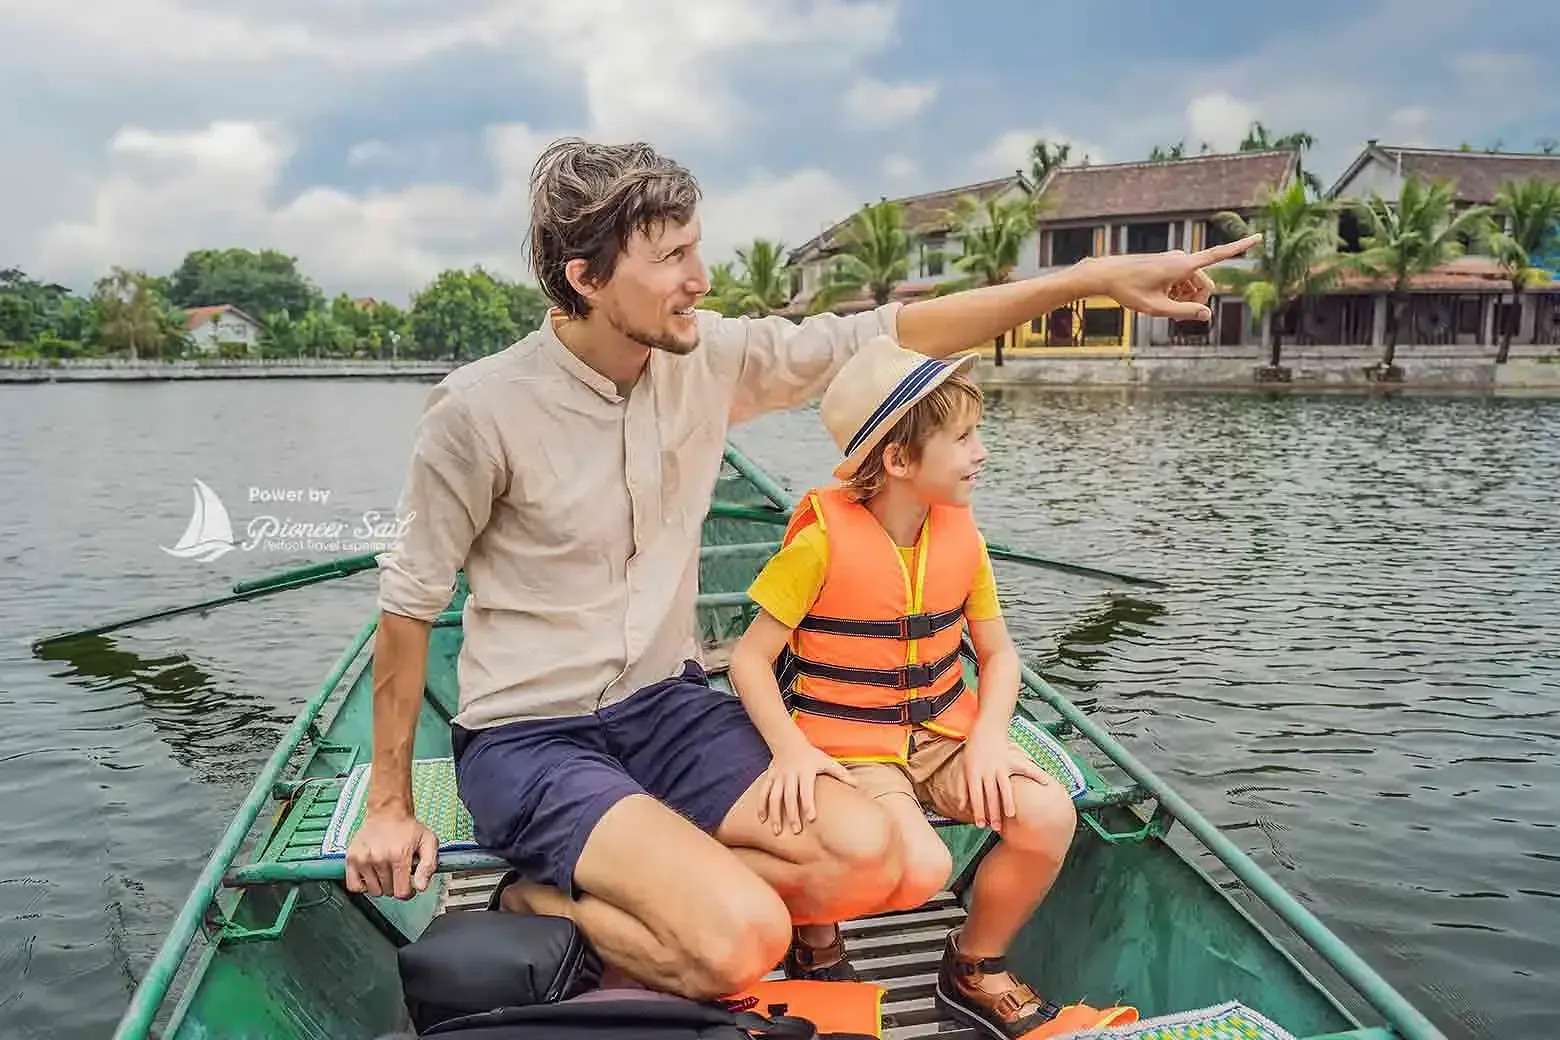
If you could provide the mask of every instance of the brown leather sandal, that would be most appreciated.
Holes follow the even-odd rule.
[[[980,985],[985,976],[1008,972],[1005,957],[973,958],[959,951],[956,942],[957,932],[950,932],[939,968],[934,1000],[939,1009],[956,1020],[974,1027],[983,1035],[1005,1040],[1016,1040],[1052,1020],[1062,1010],[1055,1003],[1041,999],[1029,986],[1015,979],[1012,986],[1000,992],[989,992]]]
[[[793,980],[860,981],[846,956],[842,933],[836,925],[834,939],[825,947],[815,947],[801,939],[800,929],[793,929],[792,941],[783,963],[785,978]]]

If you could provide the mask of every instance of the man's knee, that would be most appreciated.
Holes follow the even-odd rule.
[[[1064,858],[1073,838],[1077,824],[1076,808],[1068,793],[1057,783],[1041,784],[1026,777],[1016,776],[1012,778],[1016,816],[1003,820],[1000,837],[1005,843],[1035,854],[1052,857],[1059,861]]]
[[[820,856],[846,870],[878,870],[888,861],[895,859],[896,837],[891,818],[875,800],[859,793],[831,777],[819,777],[817,784],[817,820],[811,825],[817,828]]]
[[[768,885],[753,875],[736,884],[734,878],[725,879],[718,892],[712,885],[705,911],[692,920],[674,945],[683,962],[672,968],[676,976],[683,977],[688,995],[705,999],[733,994],[755,983],[782,961],[793,931],[786,905]]]
[[[903,872],[894,902],[894,909],[909,910],[922,906],[944,889],[952,872],[952,856],[946,844],[933,833],[926,839],[905,850]]]

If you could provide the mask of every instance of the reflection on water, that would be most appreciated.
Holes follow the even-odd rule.
[[[222,683],[189,656],[175,652],[149,658],[118,646],[113,636],[97,634],[43,646],[36,654],[42,660],[65,663],[69,667],[52,671],[49,676],[98,693],[121,692],[135,696],[142,710],[138,713],[167,745],[176,761],[198,782],[234,779],[234,758],[248,759],[256,748],[272,748],[293,717],[251,695]],[[112,716],[120,710],[125,699],[115,697],[81,710],[80,732],[114,732],[120,724],[112,721],[96,723],[93,716]],[[109,769],[131,769],[135,766],[103,763]]]
[[[1560,959],[1560,768],[1560,524],[1560,404],[1523,400],[1176,394],[993,392],[984,433],[993,451],[977,507],[988,538],[1039,554],[1159,579],[1169,587],[1144,591],[998,561],[1002,603],[1024,658],[1218,825],[1454,1038],[1547,1035]],[[303,383],[43,388],[0,395],[0,486],[30,489],[0,510],[0,559],[18,563],[0,584],[0,865],[0,1009],[9,1035],[83,1039],[107,1033],[261,762],[373,604],[371,575],[29,653],[30,638],[112,616],[208,597],[245,578],[300,561],[231,554],[206,567],[162,555],[186,523],[192,474],[232,495],[246,485],[329,488],[347,514],[394,499],[425,387],[412,384]],[[733,439],[794,492],[827,480],[834,448],[810,409],[738,427]]]

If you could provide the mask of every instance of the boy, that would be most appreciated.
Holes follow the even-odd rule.
[[[909,351],[880,335],[847,362],[821,398],[821,417],[845,458],[833,473],[844,485],[812,491],[797,508],[781,546],[749,590],[761,611],[733,650],[729,671],[739,696],[772,752],[764,817],[776,832],[814,820],[814,783],[824,773],[872,795],[893,823],[901,880],[883,911],[918,907],[943,888],[952,869],[949,852],[925,817],[923,806],[949,818],[992,828],[1001,838],[975,875],[967,921],[949,935],[938,975],[936,999],[942,1010],[996,1037],[1020,1037],[1059,1011],[1006,971],[1002,955],[1058,875],[1077,821],[1071,798],[1006,737],[1019,686],[1018,659],[1002,619],[989,559],[969,505],[986,452],[976,432],[982,395],[964,374],[975,355],[940,361]],[[784,967],[791,978],[853,979],[837,924],[796,927]],[[959,654],[964,621],[979,661],[979,695],[964,686]]]

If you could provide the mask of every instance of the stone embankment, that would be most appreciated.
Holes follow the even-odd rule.
[[[457,365],[452,361],[303,358],[299,359],[257,359],[249,360],[207,359],[176,361],[105,359],[69,359],[52,362],[0,360],[0,383],[97,382],[122,382],[227,379],[290,379],[346,378],[369,379],[440,379]]]
[[[1083,387],[1242,390],[1258,389],[1329,390],[1414,390],[1510,392],[1560,396],[1560,347],[1513,344],[1507,363],[1495,364],[1493,346],[1461,346],[1403,346],[1396,350],[1394,379],[1382,380],[1378,371],[1380,354],[1376,348],[1295,346],[1283,348],[1279,372],[1267,369],[1267,353],[1259,348],[1149,346],[1134,348],[1130,354],[1113,349],[1042,357],[1035,350],[1008,355],[999,367],[989,355],[977,366],[977,376],[985,386]]]

